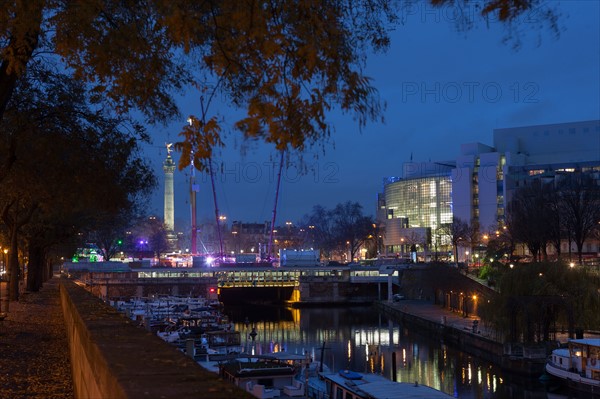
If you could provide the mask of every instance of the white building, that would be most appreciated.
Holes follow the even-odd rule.
[[[495,229],[504,219],[505,206],[510,200],[512,193],[525,180],[543,174],[554,176],[555,171],[572,170],[600,170],[600,120],[499,129],[493,131],[493,147],[479,143],[461,144],[461,154],[456,161],[456,167],[452,172],[452,199],[454,216],[468,222],[476,220],[483,231]]]
[[[493,133],[493,146],[480,143],[461,144],[459,157],[454,161],[418,164],[412,162],[405,164],[402,178],[388,178],[384,180],[384,193],[379,195],[377,215],[379,223],[385,225],[386,232],[384,242],[387,254],[406,249],[406,241],[411,229],[427,229],[429,235],[437,227],[452,222],[453,218],[458,218],[470,224],[477,222],[481,232],[493,231],[504,222],[505,205],[510,201],[512,193],[528,179],[544,177],[553,178],[557,173],[575,171],[591,172],[600,183],[600,120],[496,129]]]

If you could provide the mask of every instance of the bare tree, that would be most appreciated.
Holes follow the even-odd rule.
[[[590,174],[578,172],[563,176],[559,181],[558,186],[560,194],[560,208],[561,212],[564,216],[564,223],[568,230],[568,236],[572,238],[577,247],[579,263],[583,262],[583,245],[587,238],[593,234],[594,229],[598,229],[598,223],[600,220],[600,188]]]
[[[305,216],[302,224],[307,234],[307,239],[311,241],[322,250],[341,254],[348,253],[351,261],[362,245],[381,234],[376,225],[372,217],[363,215],[362,206],[356,202],[347,201],[339,204],[332,210],[319,205],[314,206],[311,214]]]
[[[441,230],[442,234],[449,238],[450,243],[452,244],[455,262],[458,262],[458,246],[460,242],[469,242],[470,228],[469,224],[465,221],[457,217],[453,217],[452,223],[441,226]]]
[[[306,240],[310,241],[311,247],[318,248],[328,254],[333,250],[335,245],[334,241],[332,220],[331,215],[331,211],[320,205],[315,205],[310,214],[305,215],[301,224],[304,226],[306,233]]]
[[[354,255],[368,238],[374,234],[374,221],[372,217],[363,215],[362,210],[362,206],[357,202],[348,201],[342,204],[338,204],[332,211],[332,215],[334,230],[334,235],[340,245],[348,244],[350,256],[350,260],[354,259]]]
[[[555,210],[550,205],[549,199],[554,191],[553,190],[552,184],[542,182],[540,179],[530,181],[528,185],[518,189],[509,204],[507,205],[506,216],[508,228],[513,238],[520,242],[525,243],[535,259],[539,259],[543,253],[546,257],[546,248],[547,244],[550,240]]]

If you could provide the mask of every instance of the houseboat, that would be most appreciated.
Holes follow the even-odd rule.
[[[296,378],[306,358],[305,356],[282,353],[276,353],[267,355],[251,356],[241,355],[235,359],[219,364],[219,373],[221,377],[261,399],[280,397],[304,396],[304,385]]]
[[[363,373],[347,370],[341,370],[337,373],[319,373],[322,384],[316,384],[310,380],[309,395],[310,398],[321,399],[325,398],[334,399],[354,398],[359,399],[420,399],[424,398],[433,399],[447,399],[452,398],[452,396],[428,386],[417,383],[404,383],[391,381],[380,375],[369,373]]]
[[[574,339],[569,341],[567,348],[554,349],[546,365],[546,370],[548,374],[565,382],[570,388],[581,391],[593,394],[594,397],[600,397],[600,338],[596,339]]]

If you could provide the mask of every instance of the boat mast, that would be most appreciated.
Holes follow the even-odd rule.
[[[268,260],[271,260],[271,255],[273,239],[273,231],[275,227],[276,213],[278,199],[280,184],[283,165],[284,157],[284,150],[281,150],[280,164],[278,173],[276,190],[274,208],[273,208],[271,224],[270,229],[270,235],[268,243],[268,249],[267,254]]]
[[[194,152],[192,147],[190,166],[191,170],[190,179],[190,193],[191,215],[191,251],[192,255],[197,255],[197,238],[196,205],[196,192],[198,191],[198,187],[195,182],[195,175]],[[190,118],[188,118],[188,122],[192,127],[193,120]]]
[[[209,159],[209,170],[211,181],[213,197],[215,213],[216,223],[216,227],[218,236],[219,244],[219,260],[224,256],[223,249],[223,243],[220,225],[219,211],[217,202],[217,198],[216,194],[214,177],[212,165],[212,160]]]
[[[322,346],[320,359],[319,372],[323,373],[323,369],[324,355],[325,349],[327,349],[325,346],[326,342],[324,340]],[[332,366],[333,368],[333,365]]]
[[[214,86],[210,85],[202,89],[202,94],[200,95],[201,127],[198,134],[206,134],[206,122],[207,114],[210,104],[220,85],[222,79],[222,75]],[[220,228],[219,217],[219,213],[217,205],[214,177],[212,167],[212,157],[209,157],[208,161],[209,169],[211,179],[216,218],[216,226],[218,233],[220,250],[219,257],[223,256],[223,246]],[[192,244],[193,252],[196,246],[196,214],[195,207],[196,209],[195,193],[192,189],[192,214],[192,227],[193,234]],[[204,93],[209,93],[205,103]],[[193,168],[192,170],[192,179],[195,175]],[[187,121],[192,125],[192,120],[191,118]],[[192,153],[192,169],[193,167],[193,151]],[[194,191],[198,191],[198,186],[196,186]]]

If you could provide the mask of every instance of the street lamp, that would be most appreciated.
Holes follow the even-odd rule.
[[[234,244],[234,250],[237,251],[239,250],[238,240],[237,239],[238,231],[232,231],[233,238]]]
[[[0,320],[6,318],[8,310],[8,302],[9,298],[3,295],[0,288]],[[1,289],[2,280],[4,280],[4,275],[6,275],[7,263],[7,253],[9,252],[8,248],[4,248],[2,252],[4,253],[3,261],[4,265],[4,269],[2,275],[0,275],[0,287]],[[8,295],[8,283],[7,281],[6,292]]]
[[[351,255],[350,241],[346,241],[346,244],[348,252],[348,253],[344,255],[346,255],[346,259],[348,262],[352,262],[352,257],[347,255],[349,254]]]
[[[405,239],[402,237],[401,239],[400,237],[401,246],[400,244],[401,254],[401,258],[403,261],[404,257],[404,243]]]
[[[4,257],[3,262],[4,266],[3,271],[5,275],[7,272],[7,255],[9,251],[8,247],[3,249]]]

